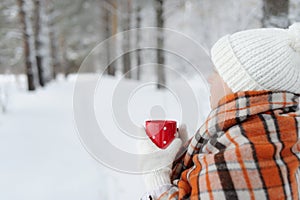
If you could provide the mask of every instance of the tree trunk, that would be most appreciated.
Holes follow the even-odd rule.
[[[50,51],[52,67],[52,78],[55,79],[58,72],[59,72],[60,64],[58,58],[57,38],[56,35],[55,31],[54,16],[54,9],[53,2],[50,0],[46,0],[46,7],[48,19],[49,38],[50,44]]]
[[[288,16],[289,10],[289,0],[263,0],[263,11],[262,26],[265,27],[270,27],[287,28],[289,24]]]
[[[139,2],[137,2],[136,13],[136,24],[137,30],[136,35],[137,33],[136,37],[137,51],[136,50],[137,66],[137,80],[140,80],[141,72],[141,51],[140,47],[141,48],[140,44],[141,38],[141,34],[139,29],[141,28],[141,5],[140,7]]]
[[[102,7],[101,13],[103,10],[103,20],[105,24],[105,39],[107,39],[113,35],[116,34],[117,30],[117,18],[116,13],[112,13],[110,9],[109,11],[109,6],[112,7],[116,12],[116,4],[115,0],[104,0],[104,2],[101,1],[103,0],[100,0],[100,4],[104,3],[104,5],[101,5],[101,9]],[[114,76],[115,74],[116,69],[115,64],[114,62],[110,63],[111,56],[112,52],[116,50],[115,41],[110,41],[112,42],[106,42],[106,53],[107,67],[105,70],[106,74]]]
[[[161,89],[165,87],[166,81],[164,67],[165,60],[163,48],[164,48],[164,34],[163,27],[164,29],[163,8],[163,0],[156,0],[156,19],[157,27],[159,28],[157,34],[157,48],[156,52],[157,58],[157,75],[158,79],[157,86],[158,89]]]
[[[39,83],[42,87],[45,85],[44,74],[42,63],[43,63],[43,59],[41,51],[41,28],[40,30],[41,23],[40,18],[41,20],[40,9],[40,0],[34,0],[34,15],[35,25],[34,34],[35,42],[34,40],[35,45],[36,59],[37,68],[38,72]]]
[[[130,39],[131,39],[129,34],[127,33],[125,33],[123,38],[122,45],[123,50],[124,54],[122,57],[123,63],[123,73],[125,76],[125,78],[131,78],[131,57],[130,52],[127,51],[130,49],[131,42]],[[126,31],[130,29],[131,17],[131,0],[127,0],[125,1],[123,0],[124,5],[123,3],[124,12],[122,12],[122,22],[123,20],[122,27],[123,31]]]
[[[61,63],[63,67],[62,68],[63,72],[66,78],[67,76],[67,65],[66,67],[67,63],[67,49],[66,45],[65,36],[63,35],[62,34],[59,38],[59,43],[62,55],[62,58]]]
[[[31,58],[30,43],[30,34],[28,31],[29,28],[27,22],[26,15],[24,7],[25,2],[23,1],[25,0],[17,0],[18,5],[19,9],[19,15],[20,23],[22,28],[23,42],[24,53],[26,69],[27,78],[28,86],[28,90],[31,91],[35,90],[34,78],[34,74],[33,65]]]

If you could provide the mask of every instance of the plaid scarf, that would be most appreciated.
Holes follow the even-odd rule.
[[[205,122],[199,129],[195,135],[184,145],[177,155],[177,159],[173,163],[173,167],[171,178],[174,185],[167,191],[159,197],[159,200],[170,199],[271,199],[298,199],[298,175],[297,171],[300,165],[300,142],[297,143],[300,137],[300,115],[298,104],[300,94],[293,93],[285,91],[277,91],[262,90],[258,91],[241,91],[227,95],[220,99],[217,107],[210,112]]]

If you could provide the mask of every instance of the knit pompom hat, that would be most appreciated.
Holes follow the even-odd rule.
[[[273,28],[267,28],[253,29],[237,32],[233,34],[224,36],[215,43],[211,50],[211,58],[214,65],[220,75],[233,92],[249,90],[284,90],[296,93],[300,93],[300,23],[295,23],[287,29]]]

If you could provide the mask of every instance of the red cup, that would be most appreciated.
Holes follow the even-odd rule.
[[[162,149],[164,149],[175,139],[176,135],[177,125],[176,121],[168,120],[147,120],[145,123],[146,133],[153,143],[157,146]]]

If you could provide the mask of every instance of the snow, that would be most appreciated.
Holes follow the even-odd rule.
[[[9,88],[9,103],[7,113],[0,115],[0,158],[2,162],[0,166],[0,199],[19,200],[48,200],[52,199],[63,200],[68,199],[79,200],[86,199],[91,200],[108,199],[138,199],[146,190],[141,175],[117,171],[98,162],[85,149],[78,134],[74,118],[73,99],[76,76],[72,76],[66,80],[60,79],[55,82],[51,82],[47,87],[30,93],[24,90],[24,77],[19,77],[20,88],[14,80],[14,87]],[[130,93],[129,97],[121,95],[117,102],[128,101],[127,108],[131,123],[139,127],[147,117],[158,117],[175,118],[179,122],[187,123],[191,135],[194,130],[199,126],[208,113],[208,95],[198,81],[190,80],[190,85],[197,99],[202,98],[195,110],[200,111],[195,122],[189,123],[190,118],[182,116],[182,107],[186,109],[181,101],[187,101],[189,98],[184,98],[179,101],[170,90],[165,92],[158,91],[150,84],[144,87],[145,83],[129,80],[123,80],[116,78],[103,77],[99,83],[95,95],[95,110],[97,122],[102,126],[106,137],[111,144],[125,152],[136,153],[135,145],[136,139],[124,134],[116,124],[112,111],[112,106],[117,91],[116,86]],[[173,87],[176,95],[182,91],[183,84],[175,82],[169,87]],[[88,82],[94,75],[80,75],[85,77]],[[88,117],[82,119],[88,121]]]

